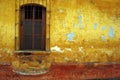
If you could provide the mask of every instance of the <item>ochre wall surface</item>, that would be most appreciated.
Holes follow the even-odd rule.
[[[120,7],[120,1],[118,0],[50,0],[51,2],[51,8],[50,29],[50,47],[51,53],[50,57],[56,62],[120,62]],[[15,1],[13,0],[0,0],[0,60],[3,61],[8,61],[12,60],[12,57],[14,53],[15,33]]]

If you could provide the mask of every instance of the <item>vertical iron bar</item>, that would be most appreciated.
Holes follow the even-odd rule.
[[[22,41],[21,36],[22,36],[21,33],[21,22],[20,18],[21,20],[21,15],[20,4],[19,0],[18,0],[18,4],[19,16],[19,41],[20,45],[19,43],[20,50],[22,45],[21,42],[22,42],[21,39]]]
[[[32,12],[32,49],[34,49],[34,11],[35,7],[31,5],[32,10],[31,8]]]

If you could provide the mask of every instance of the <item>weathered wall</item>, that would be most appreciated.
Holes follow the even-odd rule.
[[[120,49],[120,24],[120,17],[119,0],[74,0],[53,0],[52,9],[52,13],[51,26],[50,31],[51,29],[51,48],[54,51],[60,52],[58,53],[54,52],[52,56],[53,56],[56,62],[69,61],[89,62],[99,62],[120,61],[120,56],[119,58],[120,53],[119,49]]]
[[[119,62],[120,60],[120,33],[120,8],[119,10],[120,5],[120,1],[118,0],[70,0],[51,0],[51,10],[50,31],[50,40],[51,58],[53,58],[55,62],[70,62],[74,61],[79,62]],[[14,0],[10,1],[11,0],[3,0],[5,1],[0,0],[0,49],[1,57],[4,56],[4,57],[9,55],[8,54],[13,52],[14,50],[14,35],[15,31],[14,26],[15,21],[14,20],[15,14],[14,10],[15,8],[14,4]]]
[[[11,57],[9,57],[13,54],[14,48],[14,34],[15,30],[14,25],[15,20],[14,22],[15,17],[15,13],[14,0],[0,0],[0,61],[3,62],[3,61],[7,61],[11,60]]]

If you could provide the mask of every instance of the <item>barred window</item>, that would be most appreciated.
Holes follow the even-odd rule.
[[[20,7],[20,49],[23,50],[45,50],[46,44],[46,8],[42,6],[34,4],[30,4],[28,5],[24,5]]]

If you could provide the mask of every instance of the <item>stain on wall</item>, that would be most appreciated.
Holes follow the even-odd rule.
[[[92,0],[92,3],[91,0],[49,0],[51,1],[51,5],[50,32],[50,45],[51,53],[50,57],[54,59],[56,63],[57,62],[106,62],[119,62],[120,60],[120,26],[120,4],[119,6],[120,2],[119,0]],[[2,56],[0,60],[2,61],[2,57],[6,58],[6,59],[11,57],[7,54],[6,48],[7,50],[8,48],[12,55],[13,53],[14,55],[15,35],[15,27],[14,29],[15,23],[15,6],[14,4],[15,0],[6,0],[2,1],[0,0],[0,52],[1,56]],[[61,53],[63,54],[58,54]]]
[[[82,20],[84,18],[82,16],[78,16],[80,28],[84,28]]]
[[[73,41],[74,40],[74,36],[75,36],[74,32],[70,32],[72,33],[68,33],[67,36],[68,41]]]
[[[94,23],[94,30],[96,30],[98,26],[98,24],[96,23]]]
[[[102,29],[103,31],[106,30],[106,26],[102,26]]]
[[[114,38],[114,30],[112,26],[110,26],[109,33],[108,32],[109,36],[109,37]]]
[[[101,37],[103,41],[106,41],[107,40],[105,36],[103,34]]]

